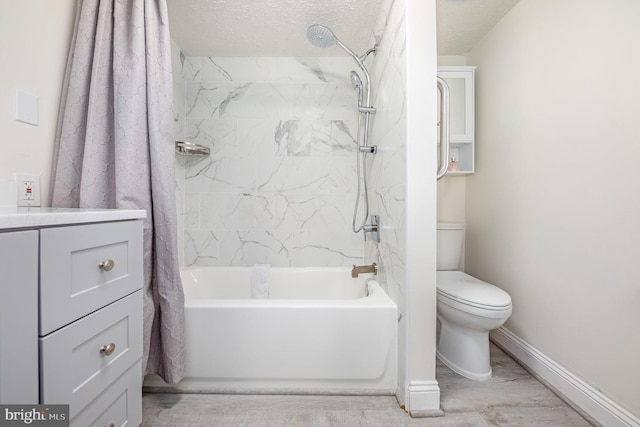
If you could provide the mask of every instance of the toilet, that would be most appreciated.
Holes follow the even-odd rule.
[[[503,324],[512,313],[511,299],[508,293],[493,285],[482,281],[462,272],[463,262],[464,224],[438,223],[437,233],[437,315],[440,325],[437,347],[437,357],[453,371],[469,379],[480,381],[488,381],[492,375],[489,351],[489,332]]]

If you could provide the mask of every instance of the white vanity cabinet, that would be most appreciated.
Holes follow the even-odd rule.
[[[38,231],[0,232],[0,404],[38,404],[38,239]]]
[[[111,221],[107,211],[97,211],[97,215],[74,216],[72,211],[59,212],[54,210],[58,214],[53,221],[46,221],[47,215],[26,221],[27,226],[19,230],[0,227],[0,247],[2,275],[2,296],[0,309],[0,403],[33,404],[69,404],[70,426],[109,425],[140,425],[142,421],[141,391],[142,385],[141,359],[143,351],[142,288],[143,276],[142,211],[128,211],[131,218],[117,210],[118,220]],[[68,224],[64,222],[63,212],[68,214]],[[14,218],[10,225],[20,224]],[[4,218],[0,211],[0,226]]]
[[[458,163],[458,171],[449,171],[446,175],[466,174],[475,172],[475,70],[476,66],[441,66],[437,72],[438,76],[445,80],[449,88],[450,96],[450,160],[455,159]]]

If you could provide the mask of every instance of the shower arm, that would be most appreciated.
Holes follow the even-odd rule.
[[[375,52],[376,47],[369,50],[362,58],[358,56],[347,46],[338,39],[336,39],[335,43],[348,53],[354,60],[358,65],[363,72],[365,76],[367,90],[366,103],[364,109],[366,111],[361,111],[370,114],[376,111],[371,107],[371,102],[370,77],[368,71],[363,63],[363,59],[366,58],[371,51]]]

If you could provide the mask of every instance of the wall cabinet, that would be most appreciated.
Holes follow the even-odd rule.
[[[3,273],[0,306],[0,404],[69,404],[70,426],[86,426],[99,422],[105,425],[139,425],[142,421],[141,392],[142,383],[141,360],[143,349],[142,291],[143,271],[142,221],[130,220],[77,225],[68,225],[7,232],[0,231],[0,267]]]
[[[438,67],[438,76],[445,80],[450,89],[450,158],[458,162],[458,171],[449,171],[446,175],[466,174],[475,172],[475,67],[471,66],[449,66],[445,67]]]

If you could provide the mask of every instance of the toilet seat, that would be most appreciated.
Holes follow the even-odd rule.
[[[508,293],[493,285],[482,281],[466,274],[460,271],[437,271],[437,296],[439,301],[451,306],[467,312],[481,312],[485,311],[501,313],[512,309],[511,299]]]

